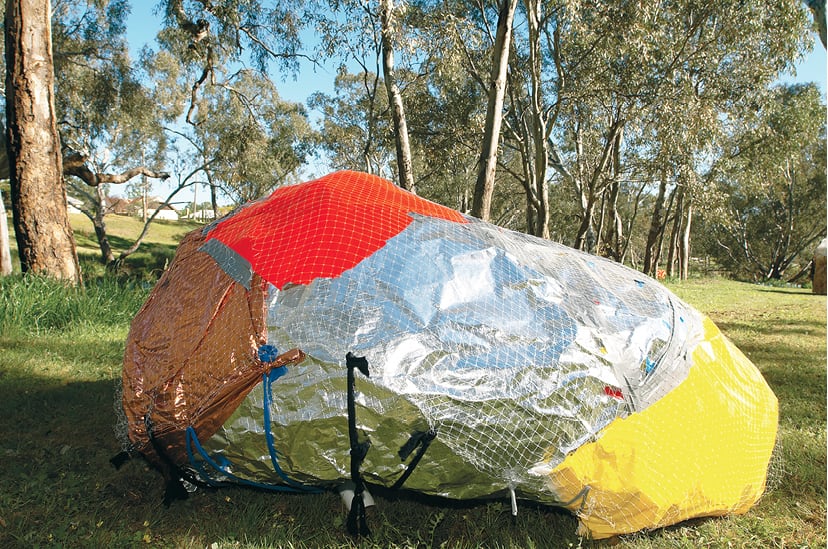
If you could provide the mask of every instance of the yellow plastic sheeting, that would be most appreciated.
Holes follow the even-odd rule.
[[[578,448],[550,473],[551,486],[568,508],[580,518],[579,534],[597,539],[670,525],[694,517],[746,513],[764,492],[768,465],[775,442],[778,418],[777,399],[757,369],[718,329],[709,319],[704,319],[705,339],[693,352],[693,362],[686,380],[660,400],[641,412],[613,422],[601,434],[598,440]]]

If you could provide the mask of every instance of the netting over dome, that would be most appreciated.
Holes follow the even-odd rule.
[[[400,452],[419,432],[437,435],[404,487],[453,498],[498,497],[510,491],[523,498],[566,506],[579,514],[585,533],[598,537],[666,525],[691,517],[746,511],[762,493],[776,429],[776,400],[757,370],[709,322],[658,283],[619,264],[469,218],[405,192],[374,176],[342,171],[319,180],[284,188],[189,236],[132,326],[125,356],[124,406],[134,447],[158,462],[172,461],[208,483],[230,481],[293,489],[333,486],[350,477],[345,357],[347,353],[366,358],[372,372],[357,382],[357,428],[372,444],[361,467],[367,481],[392,487],[408,467]]]

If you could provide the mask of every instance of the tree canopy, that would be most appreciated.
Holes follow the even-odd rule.
[[[654,3],[604,2],[580,0],[353,2],[294,0],[288,2],[165,0],[157,3],[160,32],[138,55],[130,55],[125,35],[130,3],[126,0],[54,0],[52,15],[57,120],[70,192],[84,199],[91,219],[105,231],[102,206],[107,186],[140,175],[160,180],[172,173],[172,193],[196,184],[209,186],[214,211],[220,201],[240,205],[321,166],[362,170],[388,177],[422,195],[465,212],[483,212],[493,222],[626,262],[653,276],[660,269],[686,277],[694,240],[698,251],[743,277],[780,278],[792,267],[805,267],[808,251],[825,233],[824,217],[816,214],[825,201],[825,104],[814,86],[784,87],[775,83],[813,45],[811,9],[799,0],[725,2],[674,0]],[[307,63],[339,66],[333,91],[314,93],[305,106],[282,99],[278,84]]]

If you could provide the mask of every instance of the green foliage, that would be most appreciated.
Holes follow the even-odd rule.
[[[806,8],[797,0],[773,3],[743,2],[608,3],[580,1],[540,2],[541,30],[536,44],[530,43],[526,13],[535,3],[521,1],[516,22],[493,217],[497,223],[519,230],[528,230],[535,202],[546,192],[550,197],[550,233],[554,239],[571,244],[585,216],[596,238],[620,237],[614,254],[633,261],[642,256],[655,201],[651,198],[661,177],[668,181],[666,205],[673,209],[657,220],[665,245],[671,240],[666,220],[673,217],[680,200],[668,200],[678,187],[684,188],[681,216],[712,209],[710,181],[726,152],[724,142],[730,121],[748,116],[769,85],[808,48]],[[418,194],[465,211],[478,160],[497,3],[416,1],[409,3],[397,22],[398,67],[412,145]],[[382,174],[392,174],[393,144],[383,94],[376,95],[377,54],[374,13],[349,2],[329,3],[337,17],[314,19],[329,57],[359,60],[362,71],[354,74],[339,73],[336,98],[316,97],[312,105],[323,110],[324,147],[334,166],[365,169]],[[542,61],[539,98],[531,92],[529,51],[538,46]],[[544,155],[548,155],[547,189],[533,190],[531,177],[544,163]],[[542,151],[543,139],[527,148],[527,138],[545,122],[548,151]],[[621,128],[619,140],[610,140],[612,127]],[[615,188],[619,199],[610,199]]]
[[[359,170],[386,176],[390,174],[390,164],[395,154],[389,119],[380,115],[388,109],[387,96],[376,73],[350,74],[343,68],[338,71],[335,82],[336,96],[328,96],[318,92],[309,97],[309,106],[321,111],[323,115],[320,137],[321,144],[333,169],[344,169]]]
[[[63,146],[88,155],[98,170],[121,169],[141,164],[161,163],[166,140],[159,123],[160,110],[152,98],[129,54],[125,23],[130,4],[125,0],[63,0],[55,3],[52,15],[52,31],[56,85],[56,109]]]
[[[215,183],[236,205],[265,196],[278,186],[295,181],[298,170],[309,159],[317,136],[310,126],[305,109],[299,104],[282,100],[272,82],[261,74],[249,71],[242,71],[237,74],[231,89],[214,86],[209,88],[199,102],[197,120],[192,133],[192,143],[197,145],[209,181]]]
[[[705,242],[707,251],[738,276],[760,280],[781,279],[791,264],[807,265],[817,244],[825,236],[826,162],[825,106],[816,85],[775,86],[753,115],[741,119],[730,136],[728,157],[721,163],[715,182],[715,206],[705,213]]]

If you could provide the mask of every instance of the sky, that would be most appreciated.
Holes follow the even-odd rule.
[[[329,94],[333,93],[333,87],[337,66],[314,66],[309,62],[300,60],[300,70],[295,79],[290,76],[283,80],[276,80],[277,89],[283,99],[304,104],[312,93],[319,91]],[[161,16],[153,13],[157,2],[154,0],[132,1],[132,10],[127,23],[127,34],[133,58],[137,58],[138,51],[145,45],[155,46],[154,39],[161,22]],[[784,76],[781,80],[785,82],[816,82],[822,92],[823,100],[826,101],[826,50],[814,33],[814,45],[812,50],[796,67],[795,74]],[[192,200],[192,192],[181,191],[179,200]],[[207,197],[206,192],[199,191],[200,196]],[[170,192],[166,190],[158,190],[159,194]],[[316,117],[318,113],[311,113],[312,120]]]

